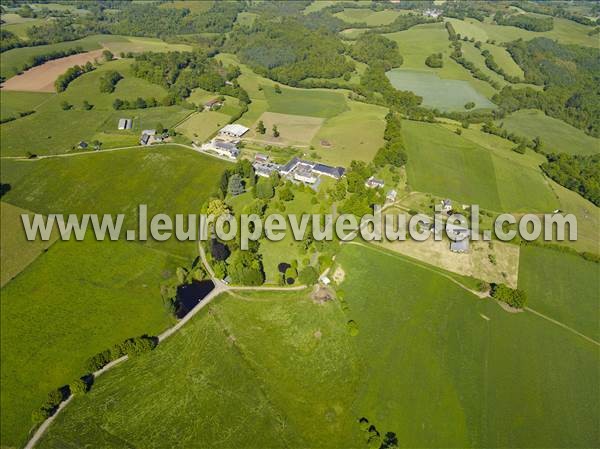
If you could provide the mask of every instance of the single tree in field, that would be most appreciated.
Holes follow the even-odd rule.
[[[256,131],[260,134],[265,134],[266,130],[264,123],[261,119],[256,126]]]
[[[86,110],[90,110],[94,107],[86,100],[84,100],[82,104],[83,109]]]
[[[98,141],[99,140],[94,140],[92,143],[94,150],[99,151],[102,145],[102,142]]]
[[[275,83],[274,88],[275,93],[280,94],[282,93],[282,91],[279,85],[280,84],[276,84]]]
[[[164,133],[165,129],[163,125],[159,122],[156,126],[156,133],[159,134],[159,135]]]
[[[279,138],[280,134],[278,130],[277,125],[273,125],[272,132],[273,130],[273,136],[277,138],[278,136]]]
[[[240,175],[236,173],[231,176],[229,180],[228,187],[228,193],[232,195],[232,196],[236,196],[244,192],[244,187],[242,183],[242,180]]]
[[[70,110],[72,107],[73,106],[66,101],[62,101],[61,104],[61,108],[64,110]]]
[[[114,56],[112,52],[108,50],[104,50],[102,53],[103,58],[107,61],[110,61],[114,59]]]

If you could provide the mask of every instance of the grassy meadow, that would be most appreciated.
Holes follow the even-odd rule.
[[[262,86],[263,91],[268,104],[269,111],[284,114],[301,115],[306,116],[328,118],[333,117],[340,114],[348,109],[344,95],[341,93],[330,90],[322,89],[307,89],[281,88],[281,93],[277,93],[274,87],[270,86]]]
[[[464,105],[469,102],[475,103],[475,109],[492,109],[496,106],[473,87],[468,81],[440,78],[437,74],[426,71],[409,70],[401,69],[394,69],[386,73],[386,74],[393,86],[399,90],[406,90],[411,91],[423,98],[423,105],[428,107],[435,108],[446,111],[465,111]]]
[[[41,448],[69,445],[80,446],[99,444],[107,446],[122,446],[124,441],[137,447],[179,446],[184,447],[209,446],[215,448],[248,447],[318,447],[329,441],[345,447],[356,447],[361,437],[352,404],[358,361],[354,355],[352,341],[345,328],[343,314],[335,303],[317,305],[303,293],[244,293],[219,297],[187,325],[182,331],[149,354],[126,363],[101,378],[88,395],[78,398],[60,416],[40,444]],[[154,423],[151,431],[146,427],[149,421]],[[307,401],[306,391],[311,391],[311,399]]]
[[[231,121],[231,117],[218,111],[205,111],[190,115],[186,120],[182,122],[176,127],[176,131],[181,133],[189,139],[195,142],[202,143],[206,141],[220,129]]]
[[[87,358],[127,338],[144,334],[155,335],[166,328],[172,320],[163,306],[159,286],[166,277],[172,276],[177,265],[184,263],[178,258],[129,242],[96,242],[92,237],[83,242],[58,242],[36,260],[19,276],[2,288],[1,315],[2,331],[1,404],[2,412],[0,438],[3,446],[22,446],[32,424],[31,412],[40,407],[49,391],[67,384],[85,373],[85,362]]]
[[[1,201],[0,204],[0,229],[2,229],[0,236],[0,288],[16,276],[38,257],[44,253],[48,247],[52,245],[58,236],[55,233],[49,241],[43,241],[39,238],[34,241],[27,241],[24,231],[21,218],[21,214],[29,214],[31,217],[31,212]]]
[[[347,8],[340,12],[333,15],[336,17],[349,23],[365,22],[368,26],[373,27],[387,25],[393,22],[402,12],[395,10],[390,10],[374,11],[370,9],[352,8]]]
[[[53,94],[44,92],[26,92],[8,91],[0,90],[0,118],[3,119],[10,117],[18,117],[18,114],[22,112],[26,112],[37,109],[43,103],[50,100],[53,96]]]
[[[524,289],[528,294],[528,306],[537,311],[554,318],[596,341],[600,341],[600,330],[598,326],[600,319],[598,304],[598,291],[597,287],[600,283],[600,264],[586,260],[579,256],[555,250],[531,246],[522,247],[519,269],[519,288]]]
[[[483,208],[498,211],[533,211],[548,212],[555,209],[558,203],[550,188],[539,169],[515,162],[512,155],[497,155],[480,145],[438,125],[405,121],[402,126],[409,158],[407,166],[408,180],[413,189],[480,205]]]
[[[393,431],[406,447],[493,447],[584,446],[592,444],[598,437],[596,422],[598,418],[598,352],[594,345],[532,314],[508,314],[490,300],[480,300],[446,279],[397,258],[382,255],[374,250],[347,245],[336,259],[346,273],[342,286],[349,308],[348,316],[358,324],[357,351],[362,360],[361,383],[353,406],[359,415],[368,417],[381,431]],[[554,407],[538,407],[546,402]]]
[[[508,131],[529,138],[540,136],[544,145],[544,151],[551,153],[584,154],[596,154],[600,152],[600,139],[589,136],[582,131],[560,120],[545,115],[542,111],[525,109],[514,112],[500,121]]]

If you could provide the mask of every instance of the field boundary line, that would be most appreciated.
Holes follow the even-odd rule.
[[[581,333],[565,324],[560,322],[529,307],[525,307],[524,310],[532,313],[568,331],[600,347],[600,342],[597,341]]]

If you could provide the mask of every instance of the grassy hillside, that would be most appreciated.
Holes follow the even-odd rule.
[[[363,363],[362,381],[354,406],[360,415],[369,417],[379,429],[395,431],[400,442],[407,447],[484,447],[585,446],[593,443],[598,437],[596,422],[598,418],[598,352],[594,345],[550,323],[530,314],[508,314],[490,300],[479,300],[446,279],[375,251],[347,245],[337,259],[346,273],[343,287],[350,310],[348,316],[357,322],[360,331],[355,341]],[[539,407],[547,403],[553,407]]]
[[[58,235],[53,235],[49,241],[43,241],[39,239],[32,241],[27,240],[23,230],[21,214],[32,214],[28,211],[4,202],[0,202],[0,227],[2,231],[0,234],[0,288],[4,285],[18,274],[45,251],[55,240]]]
[[[32,264],[17,278],[2,288],[1,315],[2,329],[1,406],[2,410],[1,441],[3,446],[22,446],[31,426],[31,412],[42,404],[49,391],[67,384],[85,373],[85,359],[127,338],[144,334],[158,334],[172,321],[162,303],[159,287],[166,273],[173,275],[175,267],[183,262],[172,257],[134,243],[120,242],[99,242],[89,239],[84,242],[58,242]]]
[[[177,446],[208,446],[218,448],[245,447],[316,447],[331,442],[346,447],[356,447],[360,437],[352,405],[357,361],[353,355],[352,342],[345,329],[343,315],[336,304],[317,305],[302,294],[283,294],[279,293],[245,294],[241,297],[226,295],[216,300],[181,332],[149,355],[129,362],[99,380],[90,394],[76,399],[51,429],[40,446],[101,444],[110,446],[121,445],[124,440],[138,447]],[[146,431],[149,420],[154,423],[152,432]]]
[[[268,111],[287,114],[310,116],[327,118],[335,116],[347,110],[346,102],[343,94],[335,91],[322,89],[303,89],[281,88],[281,93],[277,93],[272,86],[262,86],[265,97],[268,103]]]
[[[468,139],[458,135],[439,125],[405,121],[403,125],[403,132],[409,157],[407,169],[409,183],[413,189],[480,205],[483,208],[499,211],[534,211],[547,212],[555,209],[558,203],[539,169],[520,164],[511,159],[513,155],[497,154]],[[506,148],[505,153],[511,152]]]
[[[563,152],[569,154],[594,154],[600,152],[600,139],[592,137],[560,120],[545,115],[542,111],[536,110],[521,110],[507,116],[501,121],[507,130],[514,133],[528,138],[541,137],[544,147],[544,151],[558,153]]]
[[[138,204],[147,204],[149,216],[158,213],[198,213],[204,201],[215,191],[222,172],[228,163],[181,147],[169,146],[161,146],[145,149],[135,149],[32,161],[3,161],[0,173],[3,181],[11,184],[12,188],[2,200],[39,213],[114,213],[126,213],[124,227],[136,227]],[[197,253],[196,242],[180,242],[173,240],[162,243],[154,242],[151,238],[146,244],[193,258]]]
[[[26,92],[8,91],[0,90],[0,118],[3,119],[10,117],[18,117],[19,112],[25,112],[37,109],[41,104],[51,99],[54,94],[42,92]]]
[[[340,12],[333,15],[349,23],[363,22],[372,27],[387,25],[393,22],[401,13],[396,10],[390,10],[374,11],[369,9],[351,8],[347,8]]]
[[[600,321],[600,316],[598,308],[597,287],[600,282],[600,264],[588,261],[578,256],[553,250],[536,247],[526,247],[521,250],[519,270],[519,288],[526,290],[529,296],[528,305],[535,310],[552,317],[597,341],[600,341],[600,329],[597,325]]]

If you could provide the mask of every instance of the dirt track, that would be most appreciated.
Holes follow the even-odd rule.
[[[89,61],[92,62],[96,59],[101,57],[103,50],[93,50],[95,51],[77,54],[50,61],[26,71],[22,75],[17,75],[7,80],[2,86],[2,90],[21,91],[50,92],[55,92],[55,88],[54,84],[55,80],[69,68],[76,65],[82,65]]]

